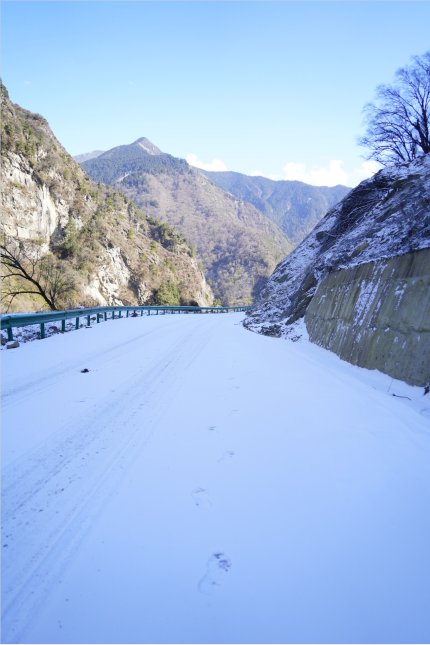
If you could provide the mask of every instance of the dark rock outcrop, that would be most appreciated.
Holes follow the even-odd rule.
[[[430,223],[430,156],[426,155],[412,163],[388,167],[358,186],[342,202],[332,209],[299,247],[277,267],[257,304],[247,318],[245,325],[252,330],[279,336],[285,335],[291,323],[304,316],[311,340],[337,353],[344,358],[361,366],[378,369],[414,384],[424,385],[430,381]]]

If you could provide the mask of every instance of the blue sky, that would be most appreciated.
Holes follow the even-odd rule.
[[[346,183],[352,186],[370,170],[362,167],[364,150],[355,143],[362,130],[362,107],[373,98],[376,85],[393,81],[395,71],[429,49],[430,2],[375,1],[371,2],[302,1],[170,2],[123,1],[27,2],[2,0],[2,77],[13,101],[46,117],[61,144],[73,155],[97,149],[105,150],[145,136],[165,152],[204,166],[278,178],[295,178],[318,184]]]

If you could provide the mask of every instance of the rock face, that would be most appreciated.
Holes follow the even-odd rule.
[[[332,209],[299,247],[277,267],[259,301],[245,323],[248,328],[264,333],[281,336],[287,333],[289,324],[304,316],[311,340],[359,366],[378,369],[412,384],[426,385],[430,380],[430,156],[426,155],[413,163],[388,167],[358,186],[342,202]]]
[[[430,380],[430,248],[392,258],[367,263],[348,269],[337,271],[326,276],[320,284],[306,311],[305,320],[311,341],[335,352],[342,358],[354,364],[383,370],[392,376],[416,385],[426,385]]]
[[[34,257],[35,248],[41,263],[49,257],[51,265],[68,274],[76,287],[60,306],[67,307],[82,305],[184,304],[195,303],[205,305],[212,304],[213,296],[191,248],[184,238],[168,225],[147,217],[124,195],[90,180],[55,138],[44,118],[23,109],[9,100],[6,89],[1,85],[2,139],[1,157],[2,207],[1,235],[11,244],[28,249],[28,254]],[[40,298],[23,293],[14,298],[10,311],[32,310],[46,307]],[[4,281],[18,291],[25,291],[25,282],[16,277]],[[3,310],[9,305],[4,299]]]
[[[129,145],[120,146],[108,151],[94,159],[84,162],[82,166],[94,180],[108,183],[130,198],[147,213],[172,225],[186,237],[194,246],[217,298],[224,304],[250,304],[272,272],[279,260],[292,250],[293,246],[279,227],[251,204],[229,194],[183,160],[162,152],[144,137]]]

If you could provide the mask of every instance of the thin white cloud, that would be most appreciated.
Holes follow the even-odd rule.
[[[342,160],[330,160],[326,167],[319,167],[307,168],[305,163],[288,162],[283,169],[284,175],[284,179],[289,180],[295,180],[314,185],[321,186],[334,186],[338,184],[342,184],[347,185],[348,179],[348,174],[344,169]]]
[[[191,153],[186,155],[186,161],[191,165],[198,168],[209,171],[227,171],[227,167],[223,161],[218,159],[213,159],[210,163],[206,163],[197,158],[197,154]]]
[[[284,173],[284,179],[301,181],[312,185],[323,186],[334,186],[340,184],[353,187],[379,170],[381,166],[376,162],[371,160],[362,162],[359,167],[347,171],[344,167],[344,162],[340,160],[330,160],[326,166],[309,168],[303,163],[290,162],[285,165],[283,169]]]
[[[275,181],[282,180],[294,180],[317,186],[328,186],[330,187],[341,184],[349,187],[354,187],[366,178],[370,177],[381,168],[380,164],[372,160],[363,161],[360,165],[352,168],[346,169],[343,161],[337,159],[333,160],[329,160],[325,166],[307,166],[307,164],[300,162],[289,162],[285,164],[282,170],[282,174],[269,174],[257,169],[248,174],[252,176],[261,176]],[[214,159],[210,162],[206,163],[199,159],[195,153],[189,153],[186,157],[187,162],[191,165],[198,168],[209,171],[227,171],[228,169],[225,163],[219,159]]]

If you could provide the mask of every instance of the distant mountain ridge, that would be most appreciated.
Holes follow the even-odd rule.
[[[224,304],[250,304],[281,258],[292,250],[292,244],[278,226],[249,203],[228,193],[186,162],[161,151],[144,137],[130,144],[116,147],[90,160],[83,162],[82,166],[93,180],[110,184],[128,196],[149,215],[168,222],[183,234],[195,247],[216,296]]]
[[[115,184],[125,178],[136,173],[147,172],[151,173],[176,171],[180,172],[189,167],[186,161],[172,156],[160,150],[145,137],[141,137],[132,143],[115,147],[99,155],[80,163],[93,180],[111,184]]]
[[[137,144],[145,153],[156,156],[158,155],[162,155],[164,153],[158,148],[150,141],[145,137],[142,137],[138,139],[131,145],[135,145]]]
[[[281,228],[294,245],[299,244],[321,219],[327,211],[340,201],[351,189],[345,186],[339,185],[332,187],[310,185],[299,181],[273,180],[260,176],[250,176],[235,172],[227,171],[221,172],[201,171],[213,182],[237,198],[253,204],[257,209],[268,217]]]
[[[80,154],[72,158],[78,163],[82,163],[82,162],[90,160],[97,157],[101,155],[105,151],[96,150],[91,152],[87,153]]]

